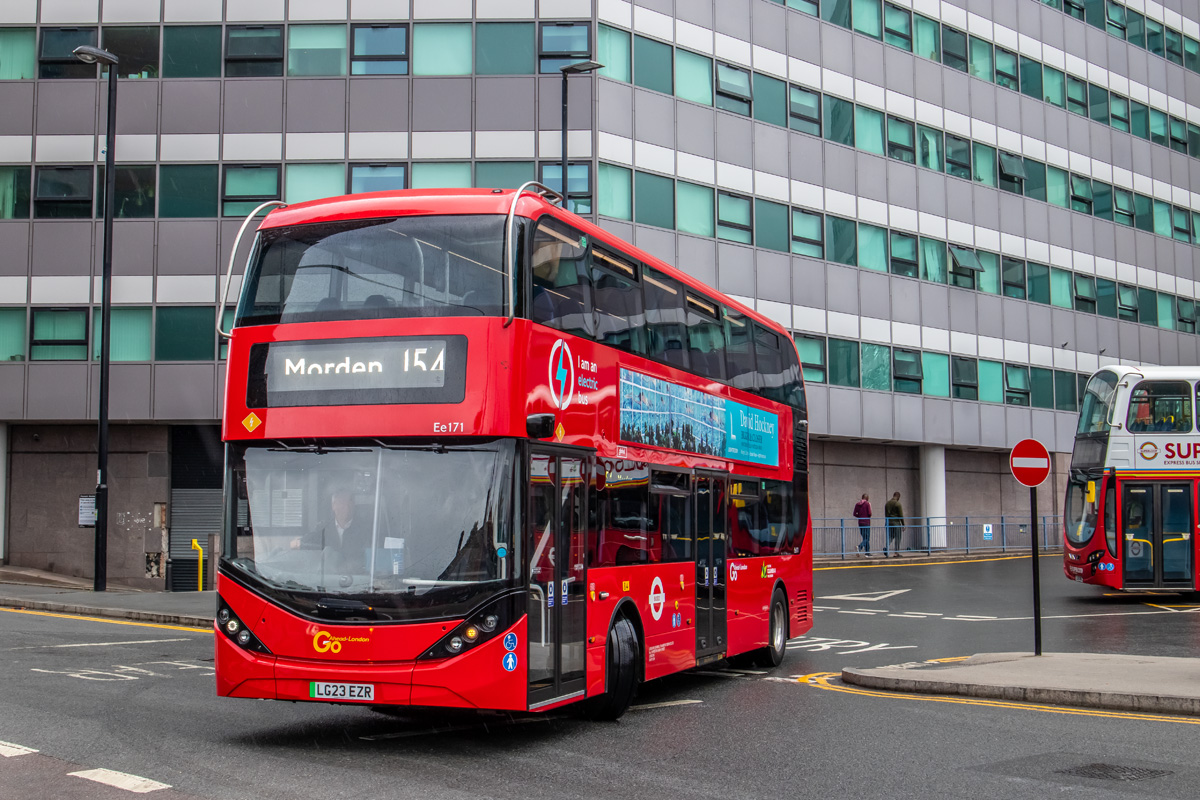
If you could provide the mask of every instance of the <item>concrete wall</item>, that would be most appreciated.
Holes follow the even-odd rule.
[[[78,528],[78,495],[94,493],[96,468],[96,427],[85,425],[15,425],[10,427],[9,563],[79,577],[93,577],[94,528]],[[110,508],[108,542],[108,582],[143,588],[163,588],[163,579],[146,579],[147,553],[161,550],[161,534],[153,525],[154,503],[169,500],[168,428],[164,426],[115,426],[110,427]]]

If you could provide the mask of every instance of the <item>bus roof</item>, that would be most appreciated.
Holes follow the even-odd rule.
[[[1129,376],[1140,376],[1145,379],[1164,380],[1200,380],[1200,366],[1194,365],[1170,366],[1138,366],[1116,365],[1104,365],[1095,372],[1109,371],[1117,375],[1119,379]]]
[[[261,223],[260,230],[297,225],[408,215],[508,214],[515,189],[439,189],[416,189],[347,195],[310,201],[275,209]],[[676,279],[692,289],[705,294],[773,330],[790,338],[790,334],[783,326],[665,262],[536,194],[527,191],[518,204],[518,215],[534,219],[545,212],[583,230],[587,234]]]

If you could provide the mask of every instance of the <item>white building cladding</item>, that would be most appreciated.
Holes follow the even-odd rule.
[[[755,306],[795,331],[806,373],[812,422],[814,516],[844,516],[863,490],[879,500],[901,490],[909,513],[965,515],[1022,511],[1024,499],[1005,476],[1004,449],[1032,434],[1061,454],[1070,452],[1080,378],[1103,363],[1196,364],[1194,257],[1200,234],[1200,2],[1061,0],[696,0],[412,0],[9,0],[0,7],[0,356],[0,418],[10,474],[2,558],[83,575],[91,556],[79,551],[72,497],[91,490],[88,447],[97,376],[94,362],[104,98],[103,77],[68,56],[78,43],[107,46],[120,56],[112,417],[125,423],[125,496],[142,505],[175,493],[173,432],[181,423],[209,433],[220,412],[224,354],[212,331],[218,311],[217,280],[242,214],[266,198],[296,201],[350,191],[429,186],[510,186],[533,177],[559,184],[560,65],[592,57],[606,69],[570,80],[570,190],[575,207],[623,237]],[[156,533],[131,527],[118,562],[129,580],[141,576]],[[1042,509],[1057,509],[1059,491],[1048,487]]]

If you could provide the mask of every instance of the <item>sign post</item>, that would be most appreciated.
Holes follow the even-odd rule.
[[[1039,561],[1037,500],[1036,487],[1045,481],[1050,472],[1050,459],[1048,449],[1036,439],[1026,439],[1019,442],[1013,449],[1010,456],[1010,469],[1017,481],[1030,488],[1031,508],[1031,544],[1034,614],[1035,646],[1035,655],[1040,656],[1042,652]]]

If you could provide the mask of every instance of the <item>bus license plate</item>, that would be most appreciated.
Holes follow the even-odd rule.
[[[374,686],[369,684],[330,683],[320,682],[310,682],[310,698],[321,700],[342,700],[372,702],[374,698]]]

